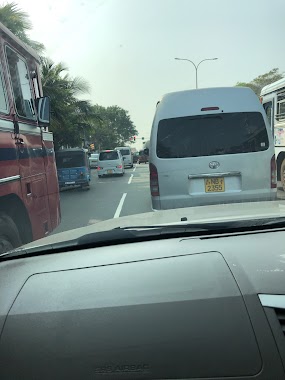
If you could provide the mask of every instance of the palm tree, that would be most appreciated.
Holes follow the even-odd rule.
[[[31,30],[32,26],[27,13],[18,8],[17,4],[13,2],[3,5],[0,9],[0,21],[13,33],[25,43],[33,48],[40,54],[44,51],[44,45],[41,43],[33,40],[28,37],[27,33]]]
[[[86,81],[79,77],[71,78],[68,72],[68,68],[62,63],[54,63],[50,58],[41,58],[41,77],[44,95],[51,97],[51,125],[50,129],[54,134],[54,138],[57,143],[57,147],[66,144],[73,146],[80,144],[80,137],[81,131],[78,125],[85,127],[88,133],[93,125],[91,121],[93,116],[93,109],[89,101],[76,99],[78,95],[84,94],[89,92],[89,87]]]

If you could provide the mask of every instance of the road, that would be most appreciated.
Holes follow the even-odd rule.
[[[96,169],[91,169],[91,185],[89,191],[78,188],[72,188],[64,190],[60,193],[61,201],[61,208],[62,220],[60,225],[53,233],[61,232],[72,229],[89,225],[104,220],[116,217],[129,215],[151,211],[151,203],[149,185],[149,171],[148,164],[139,164],[130,169],[126,168],[124,177],[113,177],[98,178]]]
[[[90,190],[88,191],[77,188],[66,189],[61,192],[61,206],[62,220],[60,225],[53,233],[61,232],[72,229],[89,225],[103,220],[151,211],[151,205],[149,185],[149,171],[148,164],[135,165],[133,169],[126,169],[124,177],[114,177],[98,178],[96,169],[91,170],[92,177]],[[281,183],[278,183],[278,199],[285,199],[285,194],[281,188]]]

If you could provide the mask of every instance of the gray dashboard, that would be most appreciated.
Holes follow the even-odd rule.
[[[285,340],[283,318],[285,323],[285,253],[282,247],[285,237],[285,232],[256,233],[242,235],[173,239],[126,244],[19,259],[0,263],[0,330],[0,379],[6,379],[187,379],[285,379]]]

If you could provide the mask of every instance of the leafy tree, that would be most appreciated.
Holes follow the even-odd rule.
[[[283,74],[279,72],[279,68],[275,68],[262,75],[260,75],[248,83],[244,82],[239,82],[235,85],[237,86],[246,87],[250,87],[259,97],[262,88],[267,85],[276,81],[283,78]]]
[[[13,33],[25,43],[35,49],[40,55],[44,50],[44,45],[41,43],[30,39],[27,33],[31,30],[32,26],[27,13],[21,10],[15,2],[11,2],[1,6],[0,9],[0,21]]]
[[[99,116],[101,120],[99,122],[97,121],[92,138],[95,143],[96,149],[110,149],[116,146],[121,146],[126,144],[130,142],[131,137],[137,134],[137,131],[130,117],[129,112],[117,106],[111,106],[106,108],[99,105],[94,105],[94,114]]]
[[[85,141],[92,135],[91,139],[96,142],[98,148],[107,148],[125,144],[131,136],[138,134],[127,111],[117,106],[108,107],[106,108],[98,105],[94,106],[88,100],[78,100],[77,95],[89,93],[89,87],[86,81],[79,77],[74,78],[69,75],[67,67],[62,63],[55,63],[50,59],[45,57],[41,57],[41,73],[43,89],[44,94],[50,97],[51,101],[51,122],[50,129],[54,134],[55,147],[57,149],[62,146],[81,146],[83,137]],[[41,54],[44,49],[43,44],[30,39],[27,34],[31,29],[32,26],[28,14],[22,11],[13,1],[0,7],[0,21],[18,37],[24,42],[34,48]]]
[[[67,67],[61,63],[56,64],[51,60],[47,58],[42,59],[41,71],[43,91],[45,95],[50,97],[51,101],[51,123],[50,130],[54,133],[54,137],[56,148],[57,148],[63,145],[76,146],[81,145],[81,128],[83,124],[88,124],[88,123],[93,111],[91,104],[87,101],[79,101],[76,96],[80,94],[88,93],[89,89],[88,84],[82,79],[77,77],[75,78],[70,77],[67,71]]]

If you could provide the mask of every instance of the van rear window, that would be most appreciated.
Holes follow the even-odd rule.
[[[81,167],[86,166],[85,155],[83,152],[56,152],[56,155],[55,153],[57,167],[58,169],[69,168]]]
[[[207,156],[229,154],[233,154],[255,152],[267,150],[269,146],[267,130],[261,113],[257,112],[248,112],[244,113],[223,113],[212,115],[203,115],[166,119],[159,121],[157,136],[157,146],[156,150],[158,158],[177,158]]]
[[[110,160],[115,160],[119,159],[119,156],[117,151],[112,151],[108,152],[101,152],[99,156],[99,160],[101,161]]]
[[[130,155],[131,153],[129,149],[119,149],[123,157],[125,155]]]

